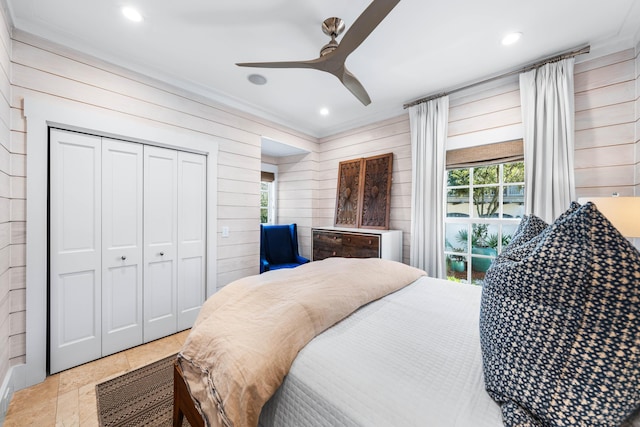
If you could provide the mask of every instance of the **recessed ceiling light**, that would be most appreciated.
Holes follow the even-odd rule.
[[[319,112],[322,116],[326,116],[329,115],[329,109],[327,108],[321,108]]]
[[[123,15],[128,19],[134,22],[141,22],[143,19],[142,15],[135,9],[131,7],[123,7],[122,10]]]
[[[521,38],[522,34],[521,32],[514,32],[512,33],[506,34],[502,40],[502,44],[506,46],[511,45],[517,42]]]
[[[252,83],[256,85],[263,85],[267,83],[267,79],[263,75],[257,74],[251,74],[246,78]]]

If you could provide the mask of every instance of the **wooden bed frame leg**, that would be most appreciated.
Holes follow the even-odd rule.
[[[174,362],[174,395],[173,418],[173,427],[182,427],[183,420],[185,416],[192,427],[204,427],[204,422],[191,397],[184,379],[182,371],[177,362]]]

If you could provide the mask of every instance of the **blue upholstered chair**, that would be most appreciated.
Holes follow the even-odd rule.
[[[260,273],[271,270],[296,267],[302,264],[309,262],[309,259],[300,256],[298,251],[297,226],[295,223],[286,225],[271,225],[261,224],[260,257]]]

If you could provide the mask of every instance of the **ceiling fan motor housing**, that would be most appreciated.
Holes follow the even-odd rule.
[[[344,21],[341,19],[336,17],[332,17],[324,20],[322,26],[322,31],[327,35],[331,37],[331,41],[322,47],[320,51],[320,56],[324,56],[332,52],[337,48],[339,44],[336,40],[336,37],[344,31],[345,27]]]
[[[333,38],[337,37],[339,35],[343,32],[345,28],[345,24],[343,20],[337,17],[332,17],[324,20],[322,24],[322,31],[327,35]]]

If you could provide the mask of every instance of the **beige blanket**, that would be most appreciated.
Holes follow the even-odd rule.
[[[294,269],[271,271],[261,275],[243,278],[224,287],[205,303],[178,357],[190,392],[207,425],[222,425],[226,427],[256,427],[262,407],[280,385],[299,351],[318,334],[346,317],[360,307],[410,284],[425,273],[421,270],[396,262],[377,259],[354,259],[330,258],[303,265]]]

